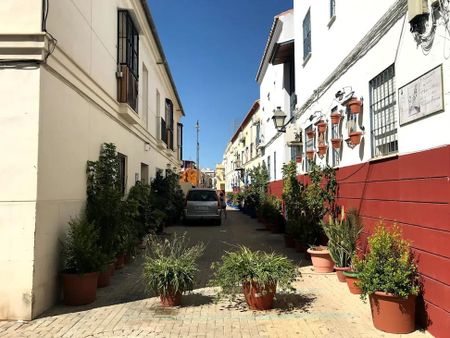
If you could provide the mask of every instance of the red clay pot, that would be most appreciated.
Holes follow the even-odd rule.
[[[265,288],[261,288],[259,284],[255,282],[247,282],[243,284],[243,290],[245,298],[250,309],[255,310],[267,310],[273,308],[273,300],[275,295],[276,289],[276,284],[266,285]]]
[[[310,139],[314,138],[315,133],[314,130],[308,130],[306,133],[308,138]]]
[[[108,286],[110,283],[112,274],[114,270],[114,264],[109,264],[103,272],[102,270],[99,274],[97,283],[97,287],[100,288]]]
[[[349,271],[352,269],[349,267],[339,267],[335,266],[334,268],[336,272],[336,275],[340,283],[341,282],[346,282],[346,278],[344,274],[344,271]]]
[[[127,265],[131,264],[131,263],[133,260],[133,258],[131,254],[129,253],[125,253],[124,256],[124,264]]]
[[[369,295],[373,322],[374,326],[379,330],[390,333],[401,334],[405,334],[413,332],[415,329],[415,306],[416,296],[411,295],[406,299],[390,294],[383,292],[376,292],[373,294]]]
[[[116,270],[121,269],[124,267],[125,263],[125,254],[123,253],[116,256],[115,268]]]
[[[318,246],[313,248],[309,248],[307,251],[311,256],[312,263],[315,271],[321,273],[328,273],[333,272],[334,268],[334,263],[331,257],[327,248],[322,246]]]
[[[341,147],[342,142],[342,138],[334,138],[336,139],[331,139],[332,147],[335,149],[340,149]]]
[[[292,235],[287,233],[285,235],[284,233],[285,246],[288,248],[295,248],[295,241]]]
[[[327,123],[323,121],[319,121],[321,122],[317,123],[317,126],[319,133],[325,133],[325,132],[327,128]]]
[[[347,105],[349,108],[351,113],[354,114],[358,114],[361,112],[362,102],[359,100],[355,98],[352,98],[352,99],[348,101]]]
[[[308,159],[312,160],[314,157],[314,150],[307,150],[306,152]]]
[[[354,145],[356,145],[360,144],[362,133],[363,132],[353,132],[349,134],[350,140],[350,142]]]
[[[70,305],[75,306],[88,304],[94,302],[96,298],[97,283],[99,272],[90,272],[92,273],[78,274],[70,274],[66,273],[62,274],[63,284],[63,296],[65,305]]]
[[[322,144],[318,146],[318,151],[319,155],[323,156],[324,155],[326,154],[328,147],[328,145]]]
[[[335,125],[340,123],[342,117],[340,113],[338,112],[333,112],[331,115],[331,123]]]
[[[182,294],[181,292],[177,292],[175,293],[170,293],[166,295],[160,295],[160,302],[163,307],[168,307],[179,306],[181,303]]]
[[[362,290],[355,284],[358,280],[359,282],[358,274],[354,272],[350,271],[344,271],[343,273],[345,277],[345,282],[346,280],[349,291],[353,294],[361,294],[362,292]]]
[[[296,156],[295,161],[296,159],[296,163],[301,163],[302,161],[302,156],[300,155],[301,156]]]

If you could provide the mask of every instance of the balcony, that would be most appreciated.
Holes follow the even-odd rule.
[[[134,111],[134,113],[137,117],[138,99],[138,80],[136,76],[131,72],[127,65],[120,65],[120,70],[117,74],[118,82],[118,101],[121,103],[127,103]],[[134,121],[134,118],[130,119]]]

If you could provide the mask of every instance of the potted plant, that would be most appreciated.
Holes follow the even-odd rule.
[[[331,113],[331,123],[335,125],[339,124],[342,118],[342,115],[337,111],[335,111]]]
[[[355,97],[353,97],[347,102],[347,106],[349,107],[351,113],[354,114],[358,114],[361,112],[362,102],[363,101],[359,100]]]
[[[316,125],[318,129],[319,133],[325,133],[327,128],[327,123],[325,121],[321,120],[316,124]]]
[[[308,139],[310,139],[314,138],[315,133],[313,129],[310,129],[306,131],[306,132]]]
[[[318,153],[320,156],[324,156],[327,153],[328,145],[324,144],[319,144],[318,149]]]
[[[328,238],[328,249],[335,264],[335,268],[338,280],[341,282],[345,282],[344,271],[350,271],[351,259],[355,254],[357,247],[357,241],[362,230],[362,226],[356,209],[351,209],[346,218],[344,206],[342,208],[339,217],[334,218],[330,215],[327,222],[322,222],[323,229]]]
[[[291,283],[295,280],[299,273],[294,263],[285,257],[274,253],[269,253],[258,251],[253,251],[241,245],[237,251],[229,252],[222,256],[221,262],[214,262],[211,267],[214,271],[213,277],[209,284],[221,287],[221,291],[217,296],[229,296],[234,299],[241,289],[242,290],[249,308],[253,310],[265,310],[273,308],[273,300],[277,289],[292,290]]]
[[[309,160],[312,160],[314,157],[314,150],[310,149],[311,150],[307,150],[306,153]]]
[[[369,250],[365,257],[356,264],[360,280],[358,284],[362,291],[361,298],[365,300],[369,296],[373,322],[374,326],[380,330],[391,333],[409,333],[415,331],[415,300],[420,290],[417,267],[410,249],[410,243],[403,239],[398,225],[394,224],[391,229],[387,229],[381,221],[376,227],[373,234],[368,239]]]
[[[202,256],[205,247],[203,243],[193,245],[189,245],[186,234],[178,235],[175,233],[172,239],[159,240],[155,235],[150,236],[147,248],[147,253],[144,265],[144,277],[149,290],[160,295],[161,306],[176,306],[181,304],[182,293],[188,291],[192,291],[194,283],[194,278],[198,271],[198,259]]]
[[[359,273],[353,269],[352,268],[348,271],[343,271],[344,276],[349,290],[352,294],[361,294],[362,292],[361,288],[357,285],[359,285]]]
[[[352,131],[354,132],[350,132],[349,137],[350,137],[350,141],[352,145],[356,145],[360,144],[362,135],[362,132],[358,131]]]
[[[331,257],[330,252],[326,246],[317,245],[319,246],[314,246],[310,247],[307,251],[311,256],[311,260],[315,271],[319,273],[329,273],[334,271],[335,264]]]
[[[105,257],[100,251],[98,246],[99,230],[94,224],[90,223],[84,218],[74,218],[69,221],[69,229],[62,243],[62,266],[63,297],[65,305],[82,305],[92,303],[96,298],[97,280],[100,268],[105,264]]]
[[[331,138],[332,147],[335,149],[340,149],[341,147],[342,142],[342,138],[333,138],[332,140]]]

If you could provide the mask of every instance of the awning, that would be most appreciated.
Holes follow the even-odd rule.
[[[290,40],[282,43],[277,43],[274,48],[273,51],[271,59],[271,64],[276,65],[290,62],[294,60],[294,40]]]

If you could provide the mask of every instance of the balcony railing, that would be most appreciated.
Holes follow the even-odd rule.
[[[127,65],[120,65],[120,70],[118,78],[118,101],[122,103],[127,103],[137,114],[138,102],[138,80],[135,76],[129,69]]]

